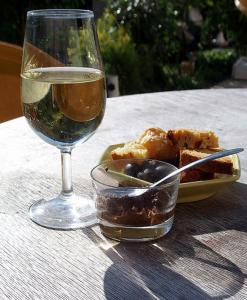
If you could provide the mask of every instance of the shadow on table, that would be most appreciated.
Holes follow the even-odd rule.
[[[179,205],[176,212],[176,220],[173,230],[166,236],[153,243],[120,243],[108,242],[101,236],[95,233],[92,228],[82,230],[111,260],[113,264],[107,269],[104,279],[105,298],[110,299],[214,299],[225,299],[234,295],[240,291],[247,276],[243,274],[238,266],[197,239],[197,235],[215,233],[232,229],[239,231],[246,231],[247,227],[245,223],[246,218],[247,206],[242,197],[247,194],[247,188],[245,184],[238,183],[229,188],[235,193],[234,201],[230,203],[227,199],[227,191],[221,193],[215,198],[191,204]],[[236,214],[240,214],[239,219]],[[218,238],[214,236],[214,241]]]
[[[198,235],[208,233],[219,232],[227,230],[235,230],[241,232],[247,232],[247,224],[246,220],[247,210],[247,184],[239,183],[234,183],[228,187],[224,188],[213,197],[205,200],[192,203],[180,204],[176,207],[175,226],[181,229],[189,232],[194,235]]]

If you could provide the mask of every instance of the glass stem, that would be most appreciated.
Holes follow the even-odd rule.
[[[68,197],[72,195],[73,191],[72,180],[72,176],[71,157],[71,149],[61,149],[61,156],[62,174],[62,190],[61,194]]]

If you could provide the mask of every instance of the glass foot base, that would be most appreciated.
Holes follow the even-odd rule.
[[[61,195],[53,199],[49,200],[40,200],[31,205],[29,209],[29,215],[32,221],[44,227],[55,229],[67,230],[81,228],[89,226],[95,224],[97,221],[96,214],[95,205],[94,201],[89,199],[74,195],[68,196],[70,197]]]

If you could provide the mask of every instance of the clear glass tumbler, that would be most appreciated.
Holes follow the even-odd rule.
[[[179,175],[174,176],[164,184],[149,190],[147,188],[151,183],[160,179],[166,175],[177,169],[175,166],[161,161],[154,160],[132,159],[119,159],[121,160],[106,161],[96,167],[91,171],[91,175],[95,192],[97,215],[102,233],[110,238],[121,241],[147,241],[159,238],[169,232],[172,227],[180,177]]]

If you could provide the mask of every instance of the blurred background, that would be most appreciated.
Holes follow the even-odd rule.
[[[244,4],[247,8],[247,0],[200,0],[108,0],[101,1],[85,0],[45,0],[41,1],[35,0],[30,1],[9,0],[1,2],[1,15],[0,40],[22,46],[25,24],[26,12],[33,9],[56,8],[69,8],[92,9],[95,14],[101,50],[108,81],[108,96],[113,96],[137,93],[156,92],[161,91],[221,87],[247,87],[247,18]]]

